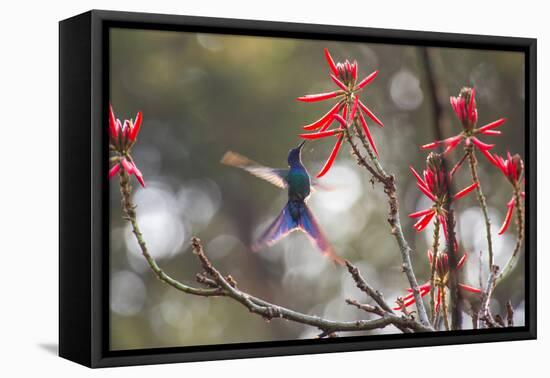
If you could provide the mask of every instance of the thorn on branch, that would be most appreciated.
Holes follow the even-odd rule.
[[[507,326],[509,327],[513,327],[514,325],[514,310],[511,301],[508,301],[506,304],[507,318]]]

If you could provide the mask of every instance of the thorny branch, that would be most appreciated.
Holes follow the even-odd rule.
[[[389,208],[389,212],[388,221],[391,227],[391,232],[394,236],[398,244],[400,250],[402,261],[402,268],[406,275],[415,298],[419,319],[421,323],[430,328],[430,324],[425,306],[421,297],[418,282],[414,273],[410,256],[412,250],[404,236],[400,221],[399,212],[399,204],[397,198],[397,189],[395,183],[395,177],[386,173],[361,131],[360,126],[356,120],[353,120],[356,135],[361,142],[363,147],[367,152],[372,163],[373,167],[369,165],[364,165],[368,171],[372,173],[375,179],[379,181],[384,187],[384,192],[388,198]],[[352,148],[352,153],[358,160],[365,161],[365,159],[358,150],[351,137],[348,132],[348,140]]]
[[[496,328],[501,326],[495,321],[490,311],[489,304],[495,285],[495,281],[499,271],[499,266],[493,265],[490,272],[485,289],[482,294],[481,306],[479,314],[478,319],[484,321],[488,328]]]
[[[481,184],[477,172],[477,160],[472,145],[466,147],[466,154],[468,158],[469,162],[472,180],[475,183],[477,183],[476,191],[479,204],[482,211],[483,216],[485,224],[488,252],[489,267],[492,267],[494,263],[494,258],[492,242],[491,229],[491,221],[488,214],[488,210],[485,196],[482,190]]]
[[[358,270],[351,263],[345,262],[357,283],[360,279],[364,291],[373,295],[373,299],[383,307],[377,312],[378,318],[370,320],[344,321],[336,321],[302,313],[274,304],[253,296],[239,289],[235,280],[230,276],[225,276],[215,268],[204,252],[201,242],[198,238],[192,238],[192,249],[201,264],[204,273],[198,273],[196,277],[197,282],[207,287],[199,288],[186,285],[168,276],[158,265],[149,252],[138,225],[136,217],[135,206],[131,199],[131,187],[128,174],[121,168],[120,175],[120,189],[122,197],[122,206],[126,219],[131,223],[132,229],[142,252],[152,270],[160,280],[173,287],[188,294],[203,296],[221,296],[230,298],[241,304],[251,312],[259,315],[268,320],[280,318],[315,327],[322,331],[321,336],[335,336],[335,332],[365,331],[382,328],[393,325],[405,332],[427,332],[433,330],[410,317],[396,315],[383,300],[382,295],[370,287],[361,277]]]

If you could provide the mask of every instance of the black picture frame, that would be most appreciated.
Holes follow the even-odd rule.
[[[537,326],[536,307],[536,39],[395,30],[183,16],[93,10],[60,22],[59,37],[60,48],[59,63],[60,168],[59,287],[59,356],[90,367],[100,367],[256,357],[457,344],[535,339]],[[350,41],[359,41],[411,45],[516,51],[525,53],[526,149],[526,224],[528,232],[525,243],[526,295],[526,326],[512,328],[454,331],[433,334],[391,335],[219,345],[116,351],[109,351],[109,301],[108,177],[108,138],[106,125],[108,118],[108,28],[115,27],[191,31],[230,34]]]

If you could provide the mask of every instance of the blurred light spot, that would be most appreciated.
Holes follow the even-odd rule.
[[[322,207],[331,212],[346,212],[353,207],[361,195],[362,187],[361,180],[355,170],[348,165],[336,164],[325,177],[323,177],[319,182],[328,189],[318,188],[312,194],[311,198],[316,207]]]
[[[128,271],[119,271],[112,274],[110,285],[110,306],[112,311],[120,315],[127,316],[131,316],[140,312],[144,304],[146,297],[146,288],[140,277],[135,273]]]
[[[220,37],[217,36],[212,34],[204,34],[198,33],[197,36],[197,40],[200,45],[206,49],[213,52],[217,52],[223,50],[224,46],[223,42]]]
[[[245,249],[243,243],[237,238],[231,235],[222,234],[216,237],[209,242],[206,248],[209,252],[209,256],[214,259],[219,259],[224,257],[228,255],[233,249],[237,247]]]
[[[170,299],[162,301],[159,308],[162,319],[168,324],[176,328],[182,329],[189,328],[193,329],[193,314],[185,305],[182,300],[175,300],[171,297]]]
[[[420,87],[419,79],[409,71],[403,69],[398,72],[392,77],[390,87],[390,94],[392,99],[399,108],[409,111],[413,110],[419,107],[423,100],[423,93]]]
[[[134,201],[138,205],[139,211],[138,217],[141,231],[147,241],[149,253],[156,258],[170,257],[180,251],[187,235],[186,229],[177,212],[177,204],[174,195],[167,186],[153,181],[148,183],[147,190],[138,189],[134,197]],[[125,239],[126,243],[128,260],[133,269],[139,272],[144,271],[147,267],[147,263],[143,257],[141,250],[133,233],[131,225],[128,223],[125,230]]]
[[[316,246],[311,243],[304,233],[300,232],[296,232],[289,236],[281,242],[284,249],[284,262],[286,266],[286,272],[284,280],[286,285],[293,276],[302,280],[307,279],[317,279],[319,275],[325,268],[330,263],[330,259],[322,255]]]
[[[219,188],[215,182],[211,180],[194,180],[189,183],[180,189],[177,195],[178,212],[194,225],[200,226],[199,229],[209,224],[209,223],[218,210],[221,203],[221,194]]]
[[[484,62],[479,64],[474,68],[473,68],[470,76],[470,80],[476,90],[476,99],[481,98],[487,101],[491,102],[495,100],[495,96],[494,93],[498,93],[499,89],[499,81],[496,69],[492,64],[488,64]]]

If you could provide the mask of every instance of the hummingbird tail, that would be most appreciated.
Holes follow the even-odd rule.
[[[336,263],[341,265],[345,265],[344,260],[338,256],[336,254],[332,246],[329,242],[313,214],[307,205],[303,202],[303,211],[300,218],[299,227],[308,237],[312,243],[316,245],[323,254],[328,257]]]
[[[322,231],[311,211],[304,202],[289,201],[277,217],[252,247],[252,250],[256,252],[267,246],[271,246],[295,230],[299,230],[305,233],[313,244],[315,244],[323,254],[330,258],[336,263],[344,266],[344,260],[337,255],[326,237]]]

